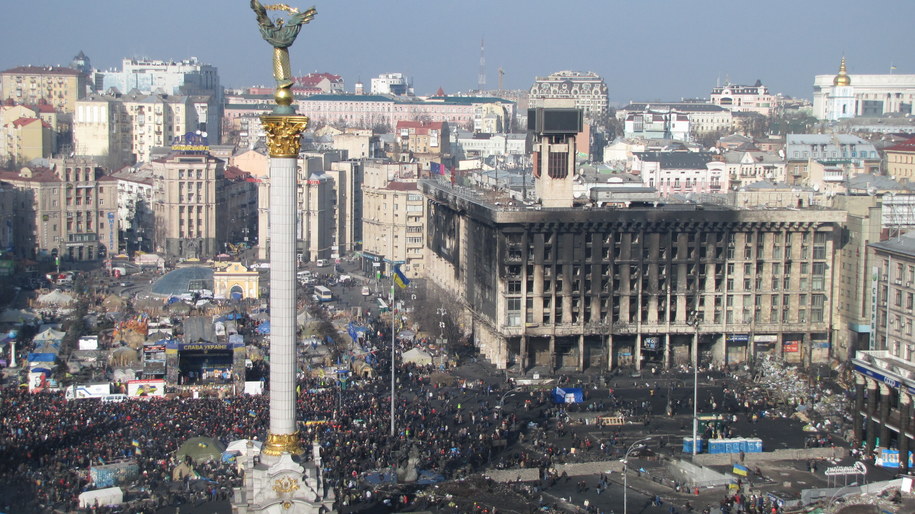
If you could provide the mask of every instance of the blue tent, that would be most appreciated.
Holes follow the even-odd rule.
[[[269,334],[270,332],[270,321],[264,321],[264,322],[260,324],[257,328],[257,332],[260,334]]]
[[[552,393],[553,402],[558,404],[565,403],[581,403],[583,400],[582,388],[562,388],[556,387]]]

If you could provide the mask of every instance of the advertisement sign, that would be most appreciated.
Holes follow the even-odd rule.
[[[727,336],[727,343],[745,343],[749,341],[749,334],[731,334]]]
[[[783,352],[788,353],[796,353],[800,351],[800,341],[796,340],[785,340],[783,344]]]
[[[656,336],[651,336],[643,338],[643,348],[647,350],[656,351],[659,347],[659,342],[660,338]]]
[[[143,397],[156,396],[160,397],[165,395],[165,380],[161,379],[148,379],[146,380],[132,380],[127,382],[127,394],[131,397]]]

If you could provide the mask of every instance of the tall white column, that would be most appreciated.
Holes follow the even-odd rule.
[[[262,452],[267,458],[280,456],[284,453],[303,454],[296,425],[296,232],[297,160],[300,134],[307,126],[308,117],[292,115],[262,115],[262,123],[268,135],[268,148],[270,155],[270,209],[269,213],[270,253],[270,426],[268,436]]]

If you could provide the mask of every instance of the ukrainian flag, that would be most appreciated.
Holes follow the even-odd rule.
[[[732,473],[741,476],[747,476],[748,474],[748,468],[740,464],[736,463],[733,466]]]
[[[135,439],[133,439],[131,444],[135,447],[139,447],[140,445],[139,441]]]
[[[409,285],[410,281],[399,269],[399,265],[394,265],[394,275],[393,279],[396,285],[398,285],[401,289],[405,288]]]

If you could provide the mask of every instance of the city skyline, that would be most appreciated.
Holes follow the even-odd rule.
[[[342,75],[350,92],[357,81],[365,82],[382,73],[401,72],[412,78],[417,95],[431,95],[440,87],[447,93],[476,89],[480,70],[480,42],[485,41],[486,89],[497,88],[499,67],[505,70],[505,89],[529,89],[535,78],[562,70],[595,71],[607,81],[611,104],[622,105],[631,100],[672,100],[707,96],[716,83],[753,84],[758,78],[773,92],[810,100],[814,75],[836,73],[841,56],[847,56],[850,74],[875,73],[915,73],[915,65],[906,51],[915,40],[906,26],[915,5],[881,0],[859,12],[851,2],[770,2],[764,6],[726,6],[706,0],[685,3],[665,1],[604,3],[583,1],[563,7],[543,0],[498,2],[493,5],[477,0],[461,3],[398,2],[396,11],[388,2],[351,1],[317,3],[318,17],[304,29],[292,54],[292,67],[296,76],[316,71]],[[0,70],[22,65],[67,65],[79,51],[84,51],[97,69],[119,68],[122,58],[181,60],[193,56],[218,68],[224,87],[271,85],[270,48],[261,40],[248,1],[203,0],[190,4],[167,0],[141,7],[138,1],[73,3],[56,0],[7,4],[0,26],[0,44],[8,50],[0,55]],[[41,31],[21,21],[35,18],[34,12],[41,12]],[[134,20],[142,15],[142,22],[113,24],[109,20]]]

